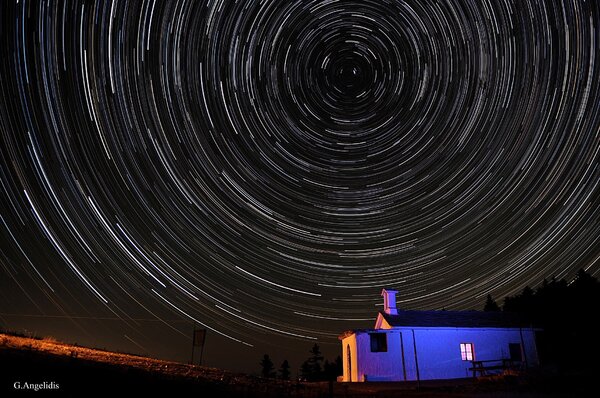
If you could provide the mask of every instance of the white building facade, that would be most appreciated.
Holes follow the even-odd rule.
[[[514,315],[498,312],[456,311],[398,311],[396,307],[396,291],[383,289],[384,302],[384,311],[378,314],[374,329],[353,330],[345,332],[339,337],[341,341],[344,367],[343,381],[410,381],[463,378],[510,369],[525,369],[539,365],[535,337],[536,330]]]

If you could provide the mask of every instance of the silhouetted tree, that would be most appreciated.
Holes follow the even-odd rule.
[[[302,363],[300,370],[300,372],[302,380],[311,380],[312,376],[312,370],[311,368],[308,360],[307,360]]]
[[[324,368],[324,380],[330,380],[335,381],[339,375],[343,374],[343,365],[341,357],[337,356],[335,360],[331,362],[325,360],[323,368]]]
[[[484,311],[491,312],[495,312],[500,311],[500,307],[492,297],[491,294],[488,294],[486,300],[485,306],[484,307]]]
[[[521,294],[521,296],[525,301],[527,303],[531,301],[533,297],[535,292],[534,291],[530,286],[526,286]]]
[[[319,345],[315,343],[309,352],[310,352],[311,356],[301,365],[301,374],[303,378],[309,381],[314,381],[323,380],[325,376],[323,369],[322,363],[324,358],[320,350]]]
[[[315,343],[310,351],[311,356],[308,360],[313,380],[317,380],[321,379],[322,375],[322,363],[324,358],[320,350],[319,345]]]
[[[596,278],[581,269],[569,284],[565,279],[558,280],[553,276],[549,283],[546,279],[535,291],[527,286],[521,293],[504,299],[503,311],[517,312],[525,315],[536,326],[544,330],[536,333],[537,348],[542,365],[550,365],[561,370],[569,369],[584,374],[595,375],[600,368],[600,364],[597,359],[600,355],[600,347],[597,343],[597,328],[594,324],[595,314],[600,313],[600,284]]]
[[[323,378],[326,380],[333,380],[335,379],[335,375],[334,364],[329,362],[326,358],[323,365]]]
[[[503,310],[509,312],[518,312],[530,314],[535,306],[534,300],[535,302],[534,292],[532,288],[527,285],[523,290],[521,294],[513,297],[506,297],[504,303]]]
[[[338,355],[335,360],[334,365],[335,363],[336,376],[342,375],[343,373],[343,364],[342,357],[339,355]]]
[[[260,363],[261,367],[261,373],[262,377],[269,378],[274,377],[274,368],[273,363],[268,354],[264,354],[263,358]]]
[[[598,280],[592,276],[588,274],[582,269],[580,269],[577,274],[573,282],[573,286],[575,289],[579,289],[584,291],[588,290],[597,289],[599,284]]]
[[[287,359],[282,362],[282,363],[279,370],[280,378],[283,380],[289,380],[290,378],[290,366],[287,360]]]

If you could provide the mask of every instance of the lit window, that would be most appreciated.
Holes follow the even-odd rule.
[[[387,343],[386,334],[384,333],[369,333],[370,339],[371,352],[387,352]]]
[[[464,361],[470,361],[474,360],[474,351],[473,344],[471,343],[461,343],[460,345],[461,355],[461,359]]]

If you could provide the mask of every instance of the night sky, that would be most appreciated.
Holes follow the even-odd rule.
[[[345,329],[371,326],[382,303],[381,287],[397,288],[400,309],[481,309],[488,293],[499,300],[553,276],[571,280],[579,268],[600,277],[600,7],[598,0],[298,1],[112,1],[10,1],[0,3],[0,327],[96,346],[185,361],[189,360],[192,324],[208,330],[205,364],[256,372],[262,354],[269,353],[277,366],[286,357],[295,371],[316,341],[331,358],[341,352],[336,336]]]

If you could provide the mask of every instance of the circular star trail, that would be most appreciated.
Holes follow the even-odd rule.
[[[305,339],[324,339],[375,315],[382,286],[398,288],[400,308],[481,308],[486,293],[501,298],[552,276],[571,278],[580,267],[597,276],[600,270],[600,37],[598,1],[577,1],[286,1],[70,2],[22,1],[1,4],[0,112],[1,150],[1,266],[7,291],[24,297],[31,294],[31,307],[42,306],[36,290],[66,313],[74,313],[83,298],[123,319],[137,311],[157,312],[194,321],[239,342],[256,345],[258,333]]]

